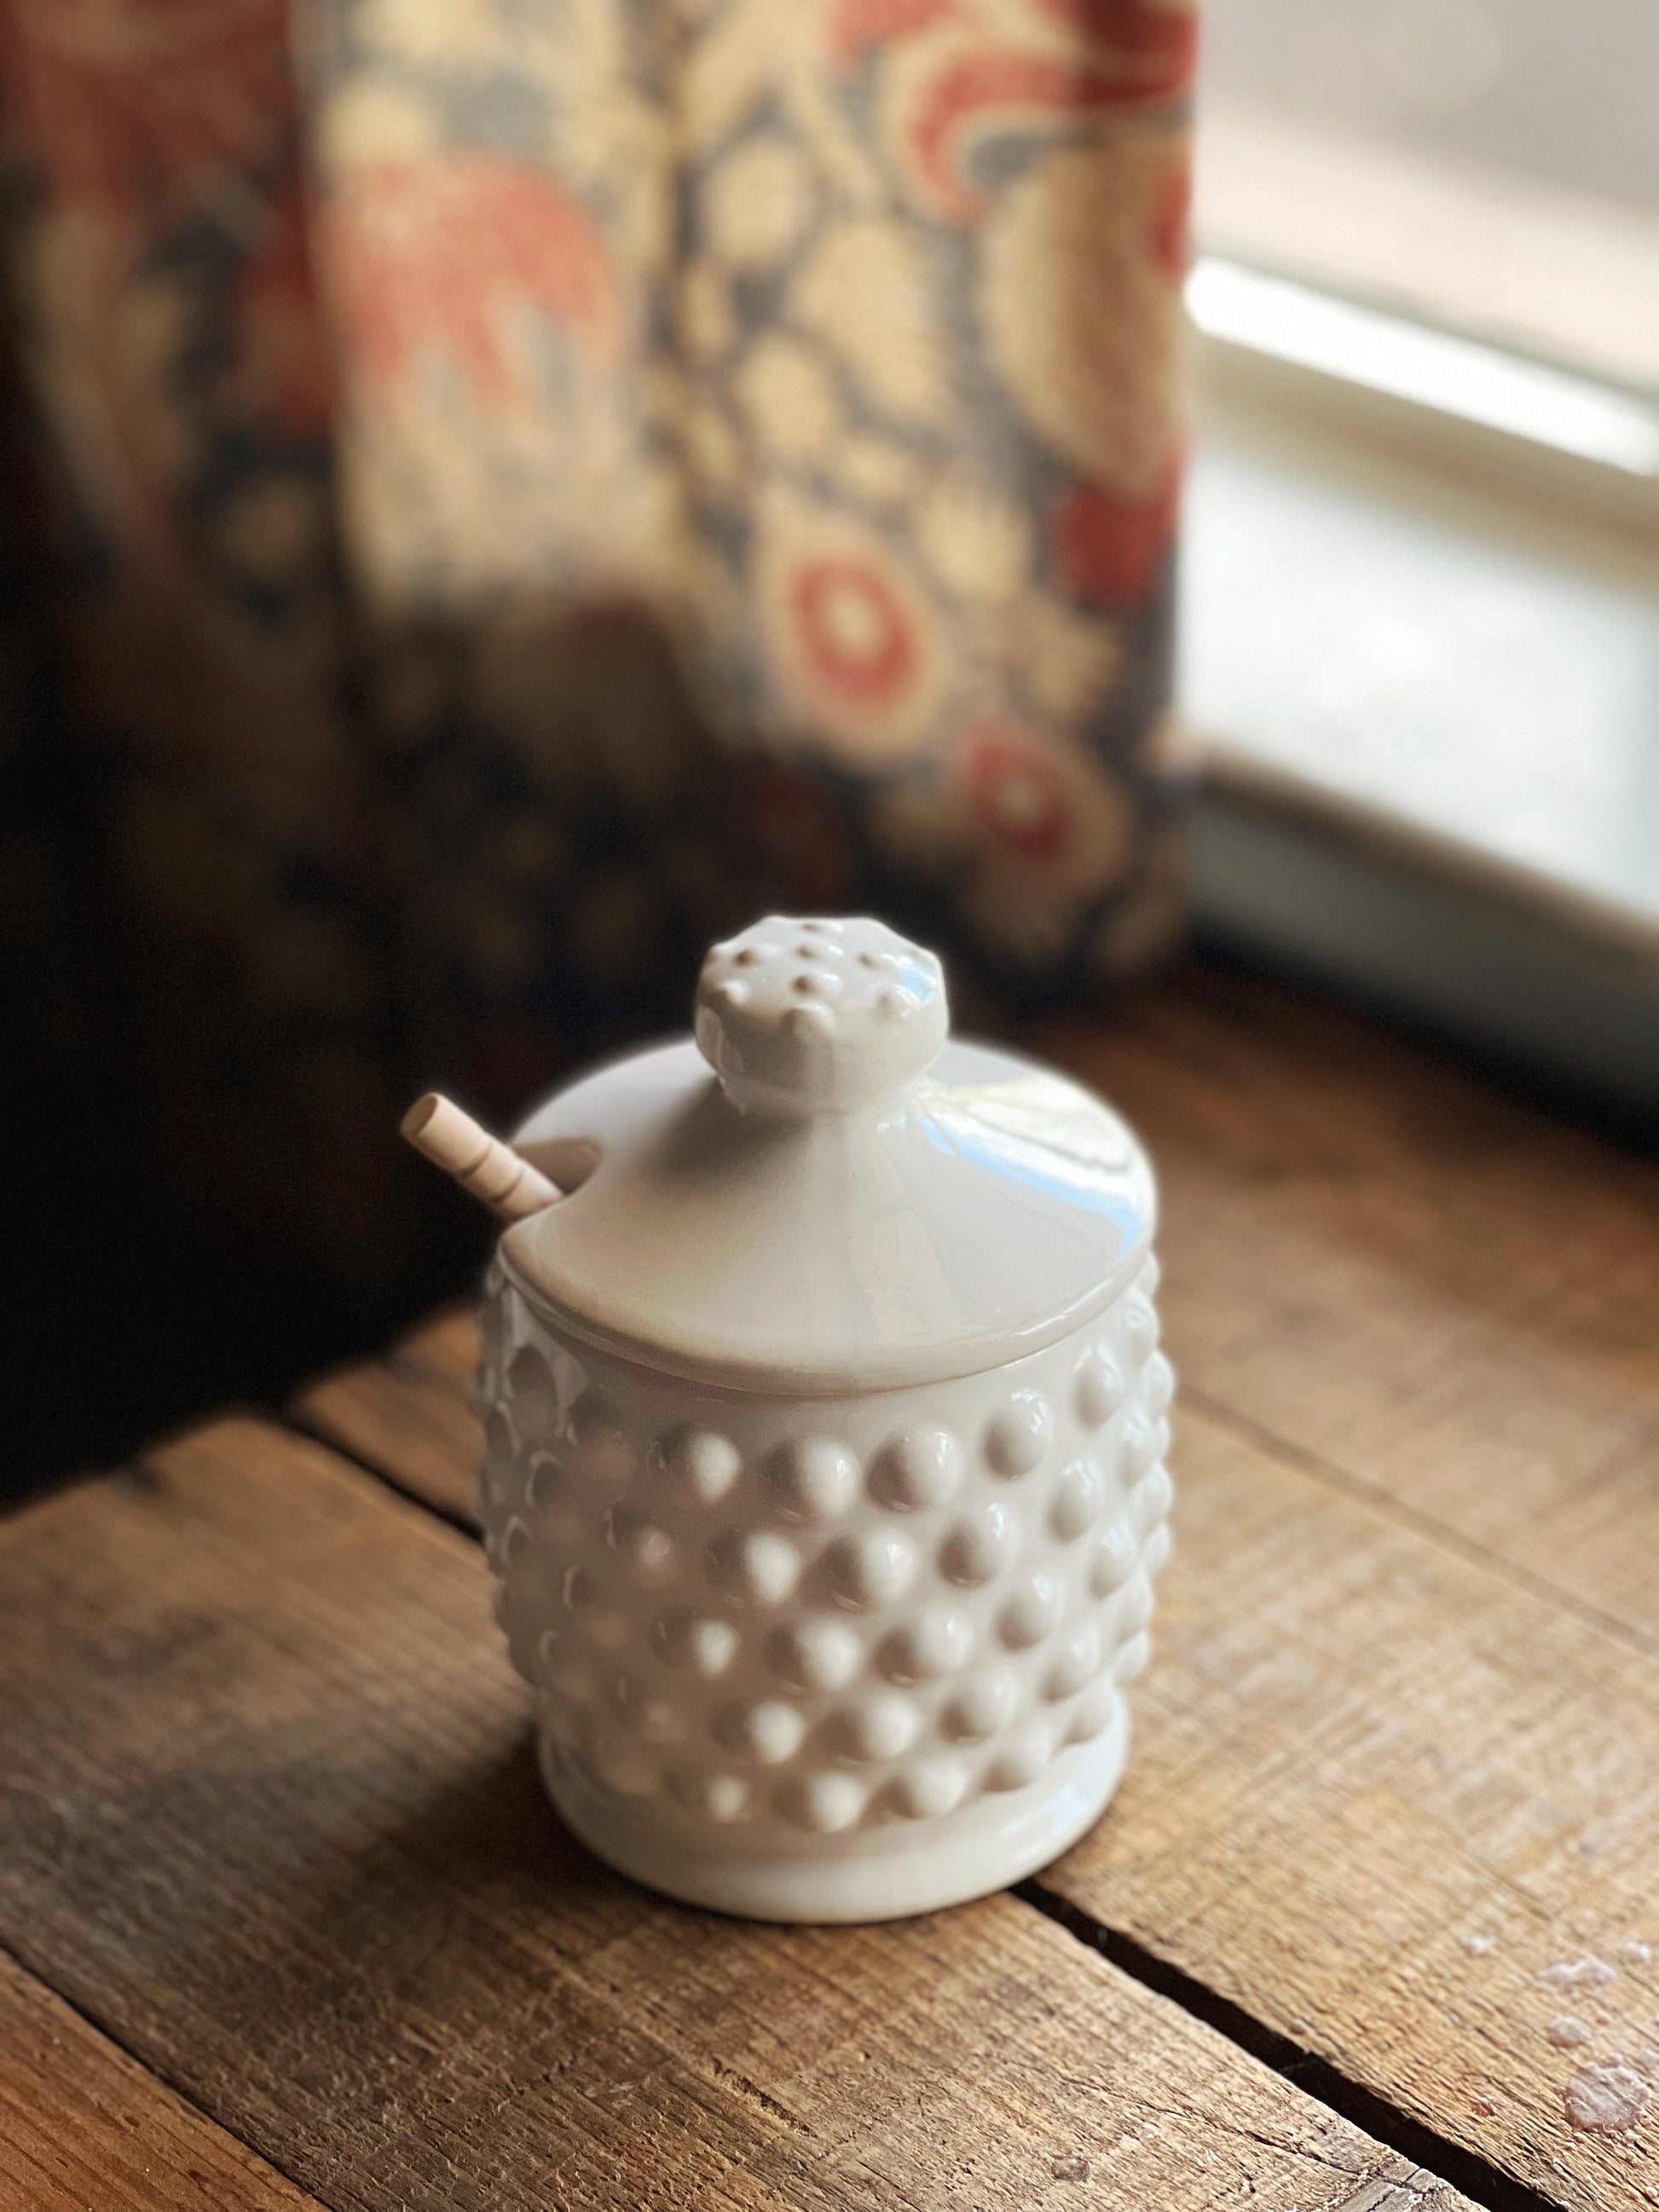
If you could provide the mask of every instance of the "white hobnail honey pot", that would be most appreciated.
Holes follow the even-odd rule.
[[[572,1829],[611,1865],[682,1899],[763,1918],[845,1922],[922,1911],[1006,1886],[1052,1859],[1099,1816],[1121,1776],[1129,1735],[1124,1687],[1146,1664],[1152,1580],[1168,1554],[1170,1364],[1157,1349],[1152,1176],[1123,1121],[1077,1085],[1015,1056],[950,1038],[939,963],[874,921],[772,917],[708,953],[690,1038],[628,1058],[555,1095],[504,1147],[433,1101],[411,1114],[409,1133],[514,1220],[501,1238],[483,1318],[482,1518],[513,1660],[534,1690],[542,1768],[555,1804]]]

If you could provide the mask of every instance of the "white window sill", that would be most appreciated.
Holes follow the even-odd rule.
[[[1282,270],[1340,294],[1393,302],[1406,313],[1637,388],[1659,384],[1659,211],[1532,179],[1235,97],[1207,89],[1200,99],[1194,215],[1207,249],[1255,265]]]
[[[1369,434],[1364,412],[1285,404],[1297,386],[1222,376],[1207,398],[1186,515],[1181,708],[1208,764],[1194,838],[1197,921],[1206,936],[1338,982],[1490,1053],[1659,1122],[1659,562],[1623,506],[1596,520],[1577,499],[1545,499],[1525,468],[1508,488],[1488,447],[1467,474],[1448,465],[1443,423],[1423,446]]]

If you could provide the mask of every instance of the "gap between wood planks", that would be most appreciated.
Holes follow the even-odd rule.
[[[1411,2168],[1423,2168],[1490,2212],[1559,2212],[1559,2203],[1395,2106],[1179,1968],[1164,1962],[1141,1943],[1045,1888],[1039,1875],[1006,1893],[1045,1917],[1152,1992],[1165,1999],[1340,2118],[1346,2118],[1401,2155]],[[356,1451],[337,1433],[284,1413],[283,1424],[299,1434],[313,1437],[376,1481],[477,1542],[478,1528],[463,1512],[448,1510]],[[1376,2201],[1376,2212],[1389,2212],[1414,2200],[1402,2172],[1398,2191]],[[394,1350],[386,1364],[429,1381],[418,1364],[401,1360]]]
[[[1181,1549],[1199,1587],[1166,1592],[1177,1696],[1158,1706],[1176,1732],[1142,1756],[1128,1831],[1103,1825],[1043,1875],[1043,1887],[1228,1998],[1270,2031],[1317,2050],[1340,2074],[1553,2204],[1653,2203],[1617,2143],[1573,2127],[1556,2060],[1512,2039],[1542,2003],[1534,1978],[1555,1956],[1604,1948],[1651,1920],[1650,1838],[1659,1811],[1659,1770],[1620,1784],[1615,1771],[1659,1723],[1652,1655],[1584,1623],[1553,1589],[1534,1595],[1517,1578],[1441,1540],[1292,1459],[1212,1419],[1192,1396],[1183,1484],[1198,1514]],[[478,1448],[477,1422],[465,1413],[473,1328],[465,1310],[421,1325],[389,1357],[322,1378],[299,1401],[296,1420],[465,1526]],[[1364,1832],[1340,1891],[1297,1873],[1310,1834],[1340,1854],[1349,1822]],[[1368,1934],[1343,1973],[1324,1939],[1357,1901]],[[1516,1698],[1516,1755],[1477,1717],[1493,1698]],[[1219,1674],[1191,1639],[1200,1617],[1232,1625]],[[1616,2026],[1651,2042],[1638,1976]],[[1255,1787],[1284,1754],[1297,1761],[1281,1791]],[[1485,1969],[1494,1916],[1511,1955]],[[1560,1709],[1571,1694],[1591,1700],[1578,1727]],[[1358,1541],[1376,1547],[1369,1571],[1352,1577]],[[1280,1585],[1292,1559],[1302,1607]]]
[[[239,2212],[330,2212],[321,2199],[302,2188],[280,2164],[204,2109],[179,2081],[130,2047],[112,2027],[35,1972],[0,1938],[0,1982],[49,2021],[55,2016],[72,2027],[70,2048],[57,2048],[52,2073],[66,2101],[55,2113],[49,2102],[41,2118],[76,2132],[76,2151],[91,2154],[84,2162],[95,2166],[113,2140],[124,2158],[137,2156],[154,2142],[151,2123],[178,2121],[185,2131],[178,2164],[164,2166],[158,2185],[161,2195],[129,2196],[136,2177],[131,2166],[123,2166],[119,2212],[185,2212],[188,2205],[215,2212],[233,2201],[216,2192],[231,2186]],[[92,2073],[118,2076],[124,2068],[135,2069],[150,2092],[142,2115],[97,2099],[97,2120],[75,2124],[68,2095]],[[0,2139],[0,2151],[27,2153],[30,2112],[23,2112],[23,2127],[15,2140]],[[26,2047],[6,2051],[21,2080],[29,2069]],[[148,2161],[137,2169],[147,2185],[154,2168]],[[173,2181],[182,2180],[183,2193],[174,2192]]]
[[[1040,1874],[1016,1886],[1011,1893],[1038,1911],[1148,1990],[1172,2002],[1319,2103],[1493,2212],[1559,2212],[1555,2202],[1412,2117],[1325,2060],[1261,2022],[1242,2007],[1044,1887]]]
[[[1218,2170],[1286,2211],[1406,2212],[1466,2200],[1097,1957],[1092,1966],[1066,1930],[1004,1893],[934,1929],[769,1930],[678,1911],[610,1877],[552,1826],[524,1736],[524,1706],[482,1606],[482,1556],[343,1460],[268,1422],[212,1422],[147,1462],[147,1476],[73,1492],[0,1543],[6,1589],[25,1610],[15,1678],[41,1720],[34,1748],[81,1836],[84,1856],[14,1823],[25,1903],[18,1941],[257,2140],[269,2130],[315,2191],[382,2203],[453,2203],[457,2175],[499,2172],[502,2202],[545,2203],[550,2144],[582,2203],[635,2201],[616,2180],[637,2172],[653,2203],[744,2203],[937,2205],[969,2183],[976,2202],[1029,2205],[1095,2153],[1103,2195],[1119,2206],[1216,2203]],[[787,2136],[742,2086],[768,2075],[787,2051]]]

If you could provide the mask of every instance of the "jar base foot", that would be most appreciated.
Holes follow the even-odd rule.
[[[678,1900],[739,1917],[782,1923],[866,1923],[925,1913],[1004,1889],[1048,1864],[1095,1823],[1115,1792],[1127,1759],[1129,1735],[1127,1705],[1120,1692],[1110,1723],[1094,1741],[1064,1749],[1041,1778],[1020,1790],[982,1796],[955,1811],[918,1824],[895,1820],[816,1841],[802,1837],[799,1850],[745,1850],[738,1828],[729,1846],[710,1849],[708,1827],[653,1803],[649,1809],[603,1790],[541,1735],[538,1751],[543,1778],[557,1812],[579,1840],[613,1869]]]

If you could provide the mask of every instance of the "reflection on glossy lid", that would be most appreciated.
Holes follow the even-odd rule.
[[[945,1040],[948,1015],[938,961],[877,923],[769,918],[709,954],[697,995],[696,1040],[666,1045],[604,1069],[547,1102],[516,1139],[550,1166],[579,1155],[598,1162],[570,1194],[506,1233],[501,1256],[527,1291],[582,1332],[664,1369],[728,1386],[830,1391],[889,1387],[996,1366],[1054,1340],[1117,1291],[1152,1237],[1154,1193],[1146,1158],[1125,1125],[1097,1099],[1062,1077],[1002,1052]]]

